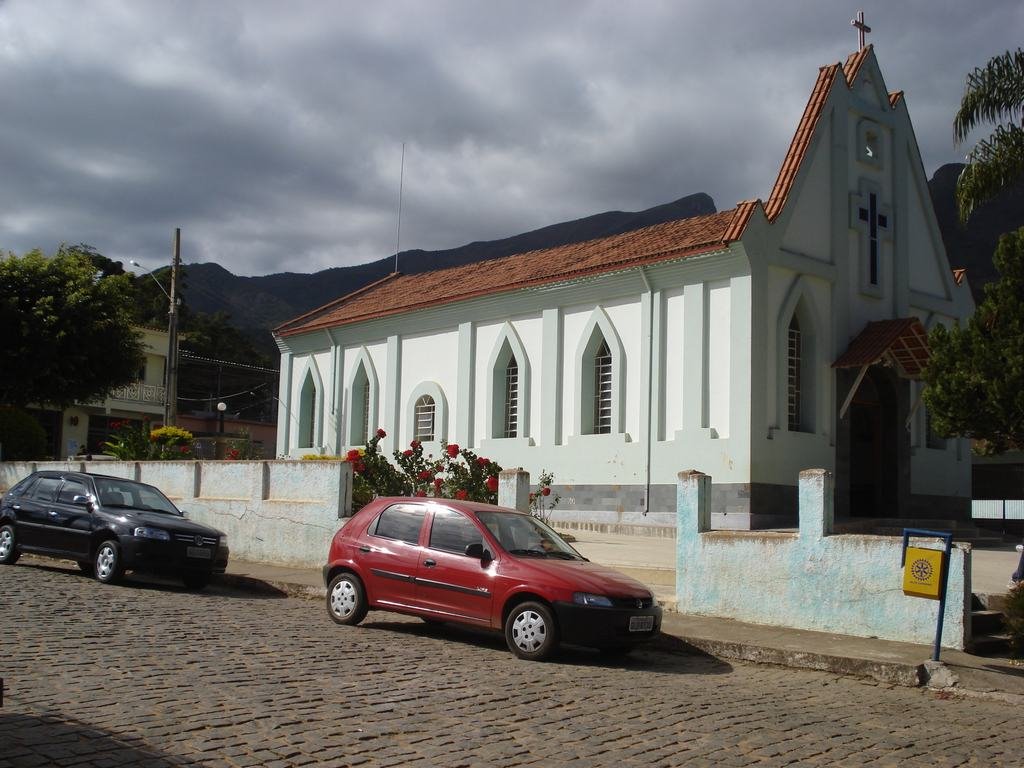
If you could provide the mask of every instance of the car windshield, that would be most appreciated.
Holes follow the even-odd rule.
[[[106,509],[130,509],[168,514],[181,517],[181,512],[155,487],[128,480],[113,478],[95,478],[99,504]]]
[[[477,512],[478,518],[491,533],[502,547],[512,555],[527,557],[542,557],[571,560],[586,560],[568,544],[551,528],[533,516],[513,512],[491,511]]]

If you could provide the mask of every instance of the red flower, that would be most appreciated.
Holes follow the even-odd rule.
[[[544,497],[550,495],[551,490],[550,487],[546,486],[541,489],[541,493]]]
[[[346,457],[347,461],[357,461],[360,457],[360,452],[356,449],[352,449],[347,452]]]
[[[361,473],[365,471],[365,464],[361,461],[357,461],[353,463],[353,470],[357,472]]]
[[[376,436],[381,439],[385,438],[387,436],[385,430],[381,429],[383,428],[378,428],[376,432]]]
[[[417,449],[421,446],[421,442],[417,440],[412,440],[414,441],[411,441],[410,445],[413,450]]]
[[[455,458],[459,455],[460,449],[457,444],[449,444],[447,447],[447,452],[450,458]]]
[[[403,451],[403,456],[408,457],[412,456],[413,454],[413,450],[409,449],[407,449]]]
[[[180,452],[186,455],[189,451],[189,447],[186,445],[181,445],[180,448]]]
[[[422,490],[420,490],[415,493],[416,498],[417,497],[426,497],[426,492]]]
[[[486,485],[489,491],[493,493],[498,490],[499,481],[497,476],[491,474],[486,481]]]
[[[468,495],[468,491],[464,489],[458,489],[455,493],[455,498],[461,500],[467,499]]]
[[[432,473],[428,470],[422,470],[417,475],[418,479],[423,480],[427,480],[432,477]]]
[[[534,493],[530,493],[529,496],[529,501],[532,503],[535,499],[535,495]]]
[[[480,466],[485,466],[489,464],[490,460],[486,458],[482,457],[478,457],[475,462]]]
[[[433,482],[435,490],[435,491],[439,491],[441,487],[443,482],[441,478],[436,476]]]

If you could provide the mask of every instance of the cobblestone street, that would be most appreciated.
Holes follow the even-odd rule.
[[[259,596],[218,587],[199,593],[130,577],[126,585],[110,587],[56,565],[23,564],[0,569],[0,671],[6,689],[0,715],[0,766],[159,766],[199,764],[213,766],[433,766],[910,765],[1021,765],[1024,745],[1020,713],[999,702],[941,697],[925,690],[894,688],[817,673],[718,661],[712,658],[648,650],[614,662],[584,650],[564,649],[552,664],[515,660],[499,638],[374,612],[357,628],[334,626],[320,602]]]

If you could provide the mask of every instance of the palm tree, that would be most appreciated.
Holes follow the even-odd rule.
[[[993,58],[983,67],[977,68],[967,76],[964,95],[954,121],[954,137],[957,145],[961,144],[975,127],[983,123],[997,123],[994,132],[977,143],[967,156],[967,164],[957,181],[956,196],[961,223],[965,223],[977,206],[1012,185],[1024,176],[1024,126],[1020,123],[1024,112],[1024,52],[1020,48]]]

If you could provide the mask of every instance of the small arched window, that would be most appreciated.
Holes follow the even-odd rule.
[[[517,436],[517,431],[519,407],[519,368],[515,357],[511,356],[506,367],[505,378],[504,419],[504,437],[513,438]]]
[[[788,328],[787,343],[787,399],[788,427],[790,431],[800,431],[802,424],[801,414],[802,406],[802,382],[801,372],[803,355],[801,330],[795,314],[791,320]]]
[[[430,395],[424,395],[417,399],[414,409],[414,438],[422,442],[433,441],[435,433],[435,401]]]
[[[611,434],[612,420],[612,356],[606,341],[602,340],[594,356],[594,392],[593,433],[598,434]]]

